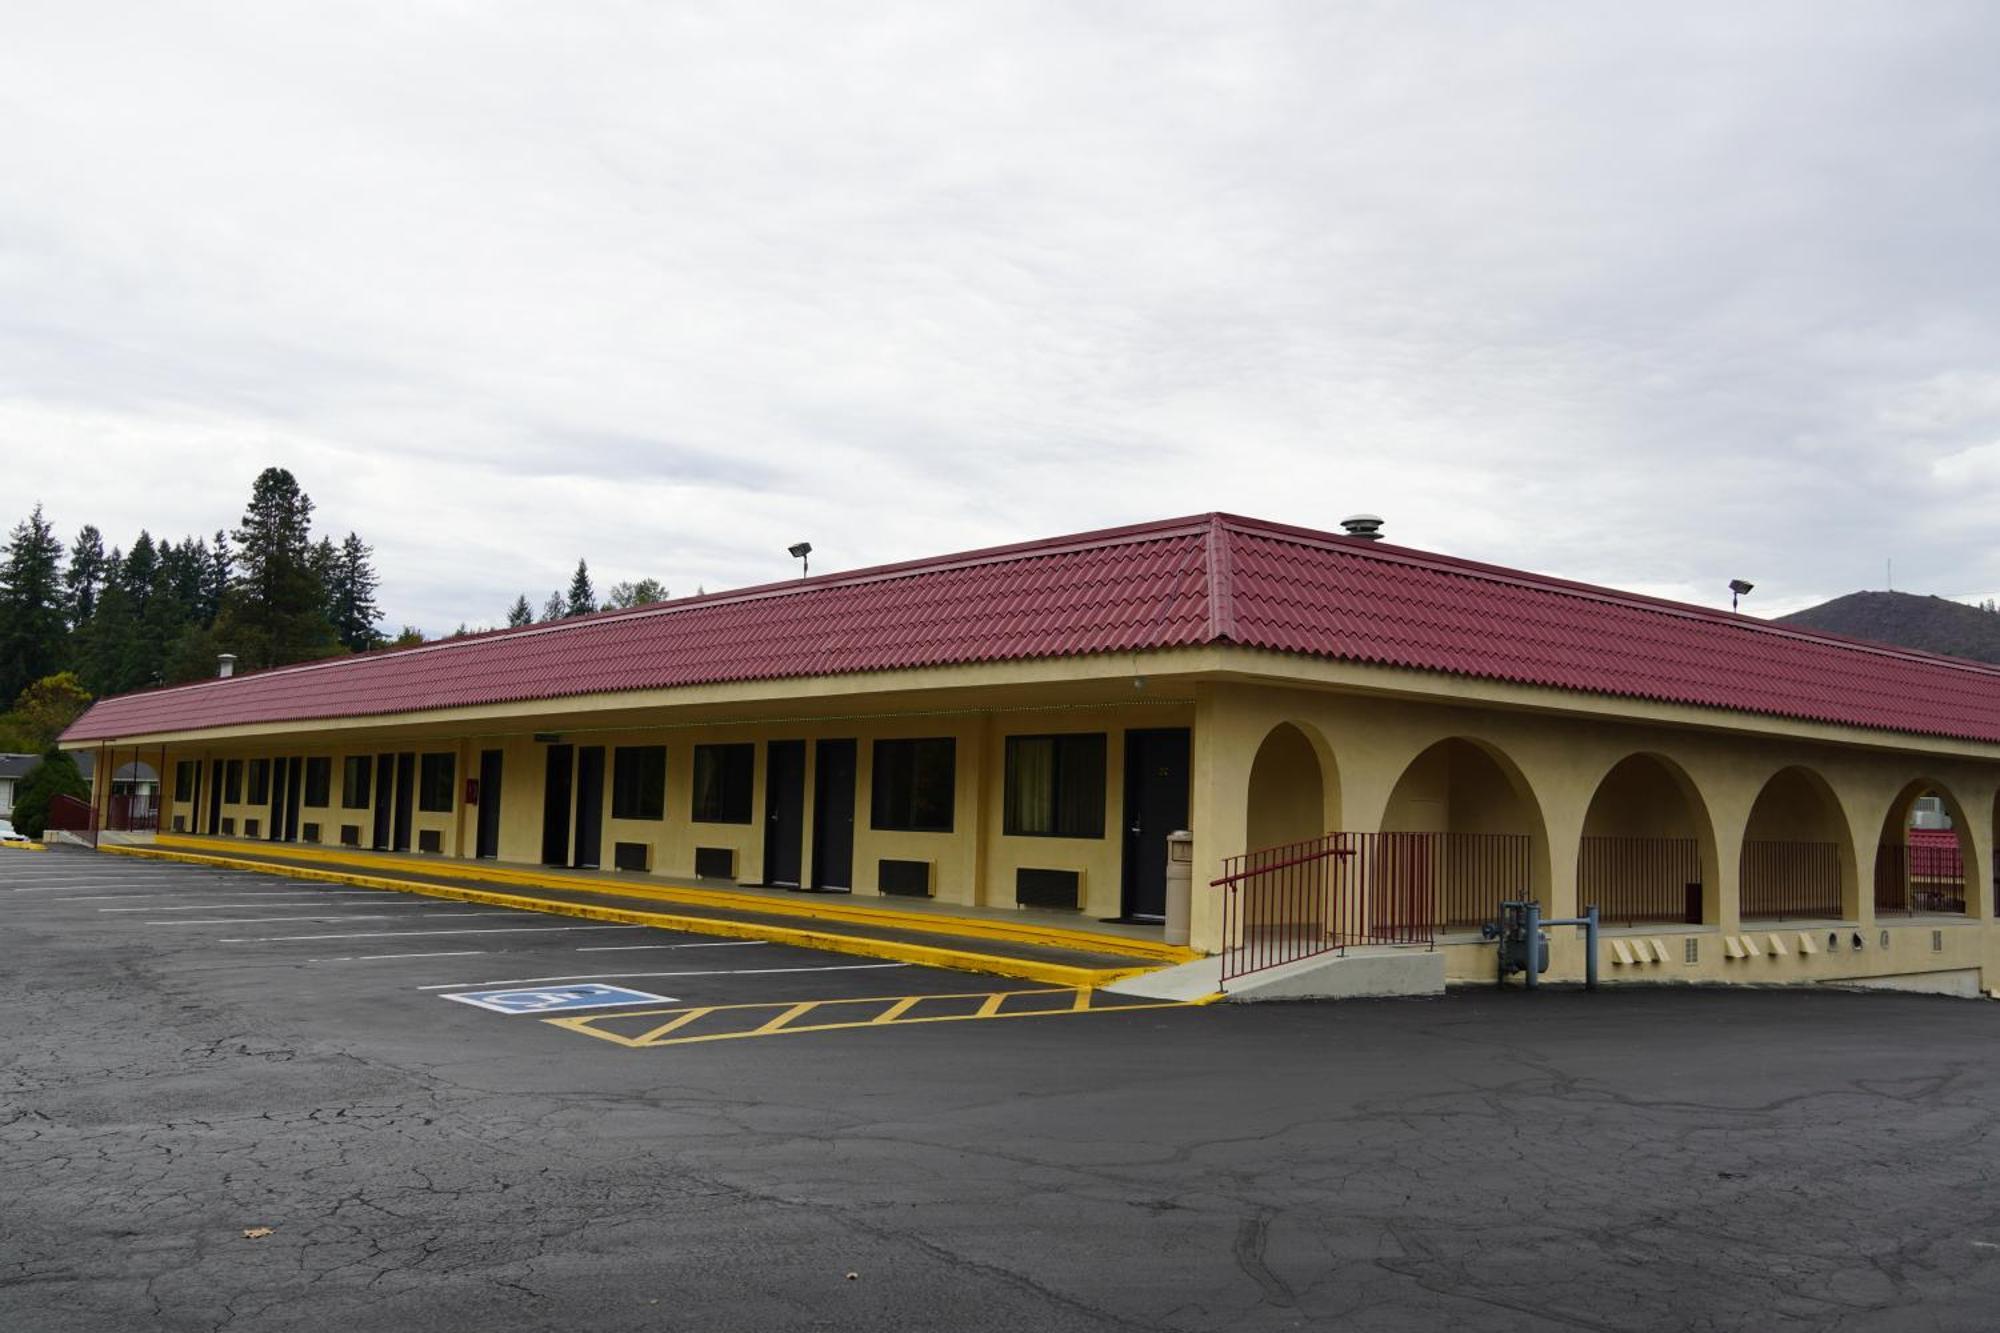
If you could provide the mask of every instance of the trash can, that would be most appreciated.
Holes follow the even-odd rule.
[[[1189,942],[1192,887],[1192,834],[1184,829],[1168,835],[1167,843],[1164,939],[1168,944],[1185,945]]]

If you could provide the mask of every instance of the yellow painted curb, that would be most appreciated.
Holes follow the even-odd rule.
[[[645,886],[483,862],[472,865],[442,859],[438,863],[408,868],[412,873],[633,898],[902,930],[916,933],[999,940],[1014,943],[1135,957],[1159,963],[1190,962],[1202,956],[1187,948],[1156,941],[1065,928],[851,905],[808,898],[792,901],[726,890],[663,885]],[[383,862],[370,854],[276,846],[256,849],[254,855],[318,864],[367,867],[383,873]],[[161,835],[154,846],[227,856],[234,847],[204,839]]]
[[[136,846],[103,846],[100,853],[252,871],[280,876],[417,894],[456,901],[731,938],[743,938],[941,968],[1037,981],[1056,986],[1091,989],[1156,970],[1152,968],[1098,969],[816,930],[615,908],[337,871],[306,865],[275,865],[270,862]]]
[[[47,851],[46,845],[38,842],[21,843],[17,842],[0,842],[0,849],[4,849],[20,851]]]

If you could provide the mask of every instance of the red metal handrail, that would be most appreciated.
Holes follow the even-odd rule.
[[[66,794],[56,794],[50,800],[44,823],[44,831],[60,831],[86,836],[91,845],[95,846],[98,839],[98,821],[95,809],[85,800]]]
[[[1223,979],[1363,944],[1433,945],[1438,925],[1476,925],[1497,915],[1500,900],[1527,893],[1528,840],[1524,834],[1340,833],[1256,850],[1224,860],[1224,874],[1210,885],[1223,893]]]

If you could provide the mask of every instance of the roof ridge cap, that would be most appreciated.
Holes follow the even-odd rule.
[[[1234,569],[1228,529],[1224,514],[1211,514],[1206,539],[1209,616],[1209,636],[1211,641],[1235,641],[1236,627],[1233,594]]]

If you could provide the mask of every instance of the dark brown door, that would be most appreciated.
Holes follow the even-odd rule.
[[[1125,840],[1123,860],[1123,915],[1142,920],[1165,919],[1166,836],[1188,827],[1191,732],[1178,729],[1129,730],[1125,734]]]
[[[768,884],[795,888],[800,886],[804,836],[805,741],[772,741],[767,744],[767,795],[764,880]]]
[[[817,741],[815,751],[813,838],[813,886],[822,890],[851,891],[854,837],[857,742],[851,739]]]

